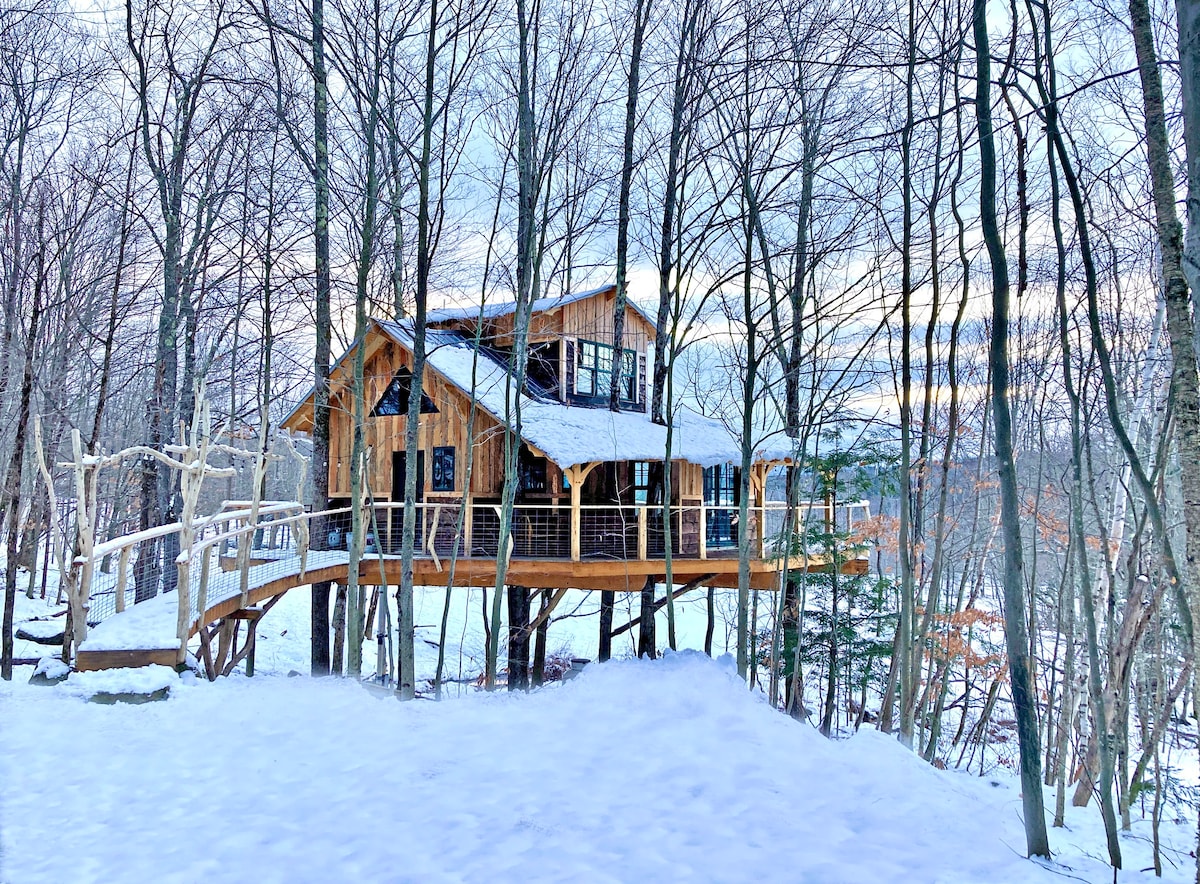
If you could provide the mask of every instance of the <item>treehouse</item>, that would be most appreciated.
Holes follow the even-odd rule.
[[[309,514],[294,502],[231,501],[218,513],[200,517],[194,512],[203,475],[223,473],[207,464],[208,432],[195,429],[184,447],[174,446],[186,501],[182,521],[92,545],[86,505],[80,509],[82,546],[68,581],[76,617],[78,669],[182,662],[194,635],[209,675],[229,670],[254,648],[254,624],[284,592],[300,585],[348,581],[354,362],[360,346],[364,363],[365,490],[370,518],[358,574],[360,585],[400,584],[405,480],[411,467],[417,492],[413,580],[418,586],[495,586],[501,552],[506,436],[518,444],[515,503],[508,528],[506,583],[512,588],[636,591],[671,577],[676,595],[696,586],[736,587],[743,564],[754,589],[779,589],[781,570],[825,570],[830,562],[781,555],[776,546],[788,509],[766,499],[766,478],[775,461],[763,453],[752,460],[748,500],[741,501],[740,445],[719,422],[682,409],[669,428],[650,421],[648,404],[655,326],[635,304],[627,306],[622,351],[614,351],[612,329],[615,289],[611,287],[534,304],[528,342],[528,379],[518,389],[510,369],[514,337],[512,305],[433,312],[428,318],[415,463],[406,462],[405,427],[413,377],[413,326],[376,319],[331,371],[330,508]],[[173,592],[129,598],[147,540],[177,536]],[[314,424],[311,393],[282,422],[291,433],[310,433]],[[82,487],[96,487],[87,475],[105,464],[78,455],[75,467]],[[621,366],[621,410],[607,408],[614,364]],[[116,579],[94,577],[109,558],[118,561]],[[836,517],[831,504],[807,511],[830,524]],[[745,516],[749,548],[739,557],[739,523]],[[864,503],[838,509],[842,528]],[[247,622],[247,638],[237,651],[238,623]],[[854,559],[842,570],[864,571],[866,559]],[[313,538],[309,523],[321,526],[322,536]]]
[[[352,380],[356,347],[364,347],[366,482],[373,512],[367,550],[395,556],[401,547],[405,478],[410,467],[415,470],[417,494],[416,580],[434,584],[446,581],[447,561],[454,558],[456,585],[487,585],[494,581],[499,544],[506,428],[520,411],[516,504],[512,515],[509,583],[539,587],[639,589],[648,577],[665,578],[666,550],[670,547],[674,582],[698,581],[717,586],[736,586],[740,447],[721,423],[685,410],[674,417],[669,464],[666,460],[667,427],[651,422],[649,408],[655,327],[635,303],[626,307],[622,352],[614,352],[612,322],[616,289],[609,287],[534,303],[529,330],[527,379],[517,392],[511,370],[515,312],[513,303],[429,312],[416,463],[406,463],[405,426],[412,376],[413,325],[377,319],[332,369],[329,486],[332,507],[350,507],[353,418]],[[768,541],[781,524],[782,504],[771,506],[763,496],[769,460],[756,460],[750,480],[751,582],[758,588],[775,588],[778,568]],[[294,433],[312,432],[312,393],[286,417],[282,427]],[[614,365],[621,365],[621,410],[607,407]],[[344,544],[349,514],[329,533],[332,545]]]

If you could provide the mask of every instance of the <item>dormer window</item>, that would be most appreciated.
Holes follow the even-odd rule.
[[[614,347],[594,341],[579,340],[576,352],[575,394],[580,397],[602,400],[608,397],[611,386]],[[635,351],[626,349],[623,353],[623,369],[621,373],[621,386],[620,399],[623,404],[636,405],[638,359]]]

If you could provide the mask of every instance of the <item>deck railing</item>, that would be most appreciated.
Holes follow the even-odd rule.
[[[284,576],[305,573],[311,549],[321,556],[336,558],[345,551],[353,512],[348,508],[306,513],[298,503],[262,504],[252,524],[249,509],[235,508],[197,520],[186,536],[178,523],[99,543],[89,562],[75,561],[82,573],[98,575],[101,560],[118,560],[116,578],[95,579],[84,595],[89,626],[125,609],[138,589],[146,554],[160,557],[164,538],[190,537],[190,547],[180,549],[172,567],[162,561],[155,563],[175,579],[163,582],[177,593],[177,633],[182,648],[205,610]],[[669,514],[672,557],[702,559],[737,555],[739,507],[686,501],[665,511],[661,505],[580,505],[576,521],[569,505],[549,503],[515,505],[510,528],[511,557],[524,559],[609,560],[665,559],[667,529],[664,516]],[[494,559],[499,552],[501,508],[498,503],[470,503],[464,518],[462,502],[425,502],[417,505],[414,556],[423,559]],[[368,508],[364,557],[400,555],[402,545],[404,504],[387,502]],[[749,507],[751,555],[756,558],[775,558],[788,510],[784,502]],[[849,528],[870,514],[866,501],[839,505],[832,514],[823,505],[803,505],[792,512],[796,529],[816,519]],[[325,532],[320,539],[312,536],[316,524]]]

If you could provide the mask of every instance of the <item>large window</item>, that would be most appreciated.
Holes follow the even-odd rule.
[[[518,453],[518,491],[523,494],[543,494],[547,492],[547,462],[545,458],[533,455],[526,446],[522,445]]]
[[[737,539],[737,506],[739,502],[738,471],[732,464],[722,464],[704,469],[704,502],[708,508],[706,514],[706,538],[708,547],[726,547],[734,545]]]
[[[400,367],[370,413],[371,417],[407,415],[412,376],[408,368]],[[421,414],[437,413],[438,409],[430,398],[422,392],[420,408]]]
[[[439,446],[433,448],[432,471],[432,490],[442,492],[455,490],[455,448],[451,446]]]
[[[597,342],[580,340],[577,348],[575,393],[582,397],[602,399],[607,397],[611,388],[613,364],[613,347]],[[621,401],[631,404],[636,403],[637,379],[637,353],[632,350],[622,350],[623,364],[621,375]]]

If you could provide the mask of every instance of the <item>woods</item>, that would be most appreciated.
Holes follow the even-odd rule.
[[[831,737],[872,724],[938,767],[1008,766],[1021,777],[1027,855],[1049,857],[1067,800],[1098,803],[1113,868],[1123,866],[1120,833],[1152,792],[1154,825],[1171,806],[1199,814],[1167,747],[1196,748],[1200,598],[1200,396],[1196,333],[1200,256],[1200,22],[1195,3],[914,0],[864,8],[822,0],[517,0],[310,0],[133,0],[99,13],[51,0],[27,0],[0,10],[0,433],[4,590],[1,677],[14,677],[17,595],[46,594],[47,573],[135,531],[140,545],[103,570],[133,569],[134,604],[174,591],[195,537],[155,529],[241,501],[293,501],[347,516],[305,524],[314,550],[348,552],[347,584],[311,586],[311,675],[364,675],[363,641],[378,641],[376,676],[404,698],[442,694],[450,602],[463,592],[487,638],[478,673],[487,687],[541,685],[557,624],[583,611],[598,621],[598,657],[678,650],[677,606],[703,604],[706,653],[730,652],[747,687]],[[580,459],[549,471],[522,434],[527,390],[562,396],[587,370],[589,405],[618,415],[636,405],[665,435],[661,454],[611,470]],[[608,532],[665,570],[633,573],[572,609],[563,587],[513,585],[510,558],[563,528],[562,561],[580,561],[580,497],[587,482],[638,515]],[[449,402],[427,361],[449,351],[450,319],[476,326],[466,388],[503,365],[502,420],[477,420],[475,401],[454,415],[463,444],[426,450],[421,421]],[[404,440],[390,455],[378,448],[379,384],[367,344],[376,320],[410,323],[394,418]],[[427,685],[414,650],[414,560],[433,554],[446,594],[435,675]],[[558,298],[615,285],[602,333],[549,342],[536,317]],[[707,586],[704,573],[672,570],[696,531],[738,558],[737,589]],[[717,420],[738,444],[738,458],[713,464],[680,456],[690,413]],[[471,492],[482,450],[496,450],[495,535],[472,537]],[[383,557],[383,533],[399,537],[400,579],[372,594],[358,566]],[[212,478],[189,486],[160,454],[207,450],[212,431]],[[456,590],[456,569],[485,545],[495,561],[494,585]],[[69,606],[65,656],[93,616],[68,582],[50,585]],[[307,438],[284,441],[280,425],[311,394]],[[528,493],[559,495],[563,513],[530,516]],[[751,562],[775,560],[781,578],[763,590]],[[387,526],[377,523],[381,496],[396,507]]]

